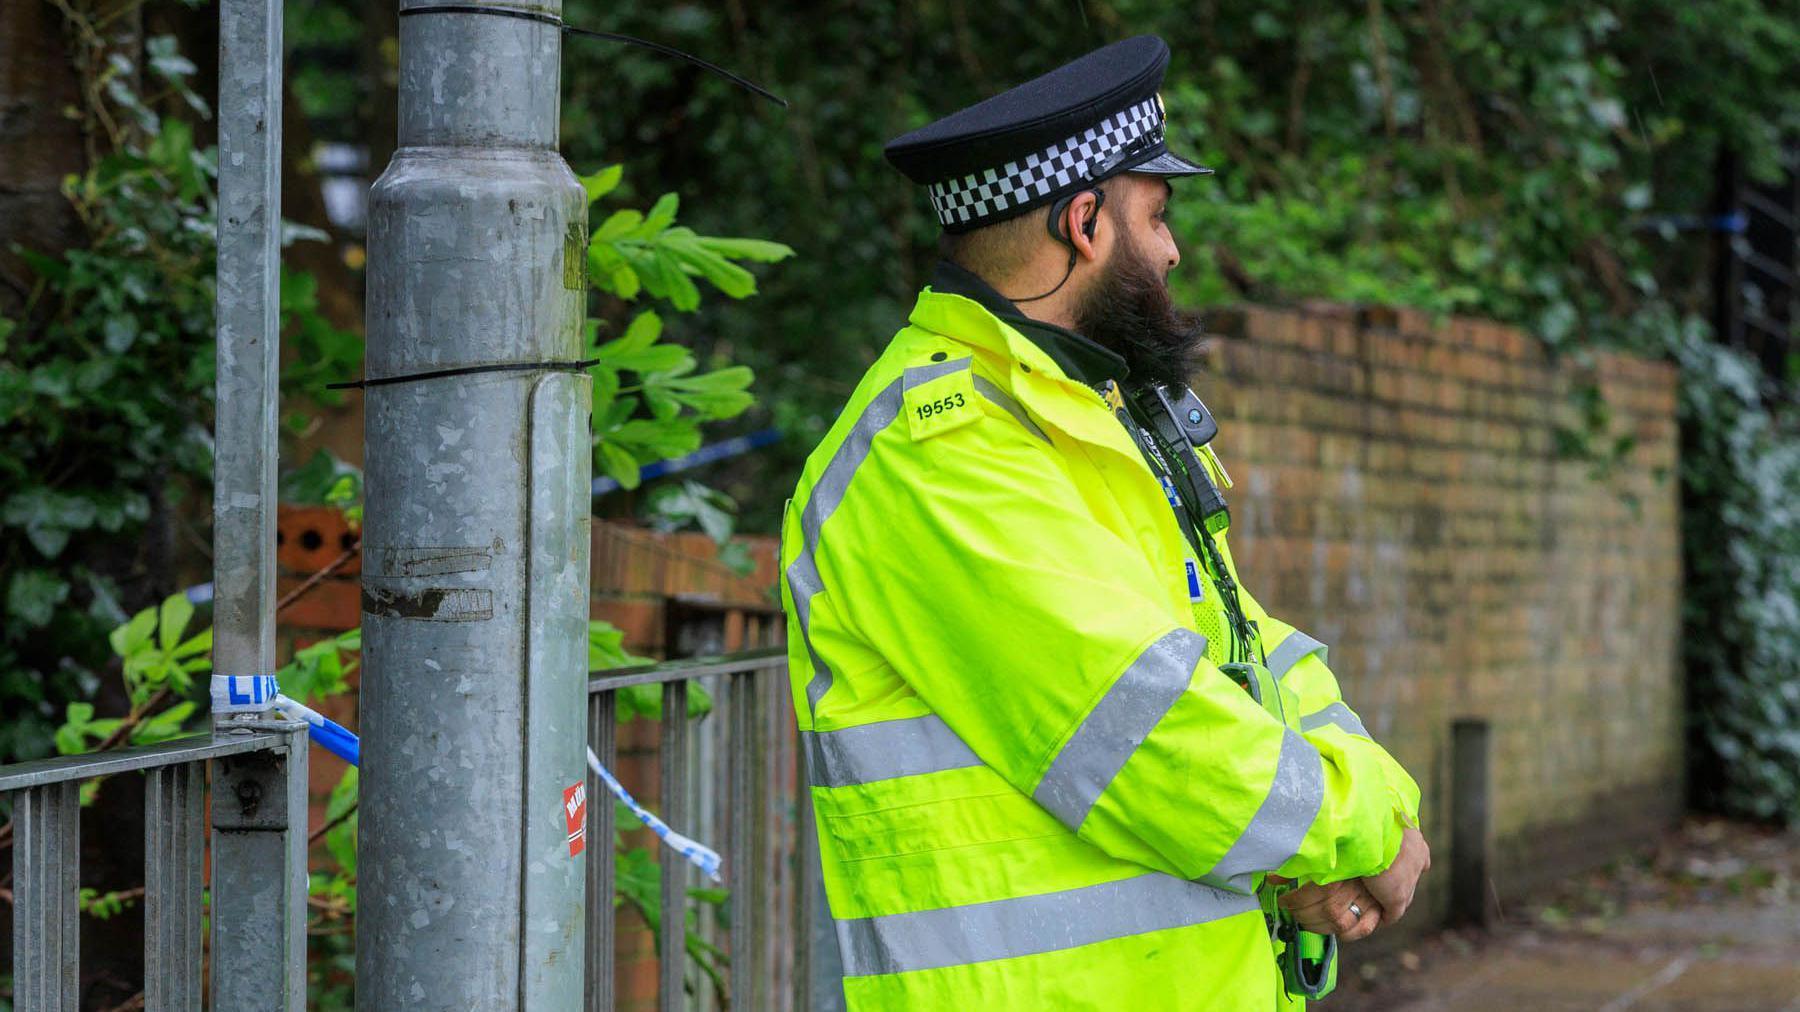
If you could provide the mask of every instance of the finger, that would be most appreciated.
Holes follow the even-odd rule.
[[[1331,892],[1325,888],[1317,885],[1307,885],[1282,895],[1279,902],[1284,909],[1295,911],[1314,908],[1329,900]]]
[[[1333,920],[1321,913],[1314,913],[1303,916],[1295,915],[1295,923],[1304,930],[1319,934],[1334,934],[1337,929]]]
[[[1334,934],[1342,935],[1353,931],[1359,922],[1372,910],[1380,910],[1380,905],[1367,890],[1358,885],[1345,890],[1334,899],[1338,901],[1331,905],[1331,919],[1335,926]]]
[[[1348,931],[1339,934],[1339,942],[1351,942],[1358,941],[1369,936],[1384,923],[1384,912],[1380,906],[1370,899],[1370,906]]]
[[[1374,902],[1367,890],[1358,885],[1350,885],[1332,899],[1331,910],[1340,932],[1351,930],[1364,913],[1373,906]]]
[[[1410,893],[1402,897],[1390,900],[1390,905],[1384,907],[1383,924],[1391,924],[1400,921],[1409,908],[1413,897]]]

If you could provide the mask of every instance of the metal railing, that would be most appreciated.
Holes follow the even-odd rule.
[[[208,989],[212,1008],[290,1007],[305,995],[306,725],[267,722],[241,731],[192,736],[153,745],[0,766],[0,796],[13,805],[14,1008],[70,1011],[80,1007],[80,783],[133,772],[145,773],[144,1008],[198,1010]],[[663,709],[658,739],[658,814],[678,829],[695,827],[708,843],[721,843],[730,917],[723,927],[702,916],[696,929],[706,943],[726,953],[725,992],[717,997],[702,975],[689,997],[688,916],[696,873],[681,855],[661,845],[658,1008],[823,1009],[834,1006],[835,952],[822,952],[813,919],[820,906],[816,845],[801,753],[791,714],[785,648],[777,647],[607,672],[589,681],[589,744],[610,770],[619,763],[618,691],[630,686],[659,685]],[[587,814],[586,1007],[599,1011],[616,1007],[615,807],[597,784]],[[207,808],[211,810],[211,960],[204,965],[201,933]],[[686,716],[695,684],[712,696],[713,714],[697,723]]]
[[[58,1012],[80,1008],[80,786],[83,781],[135,772],[145,773],[144,1008],[198,1011],[207,982],[201,939],[208,771],[212,785],[211,1008],[298,1007],[305,994],[304,916],[306,813],[306,725],[269,721],[229,733],[190,736],[152,745],[0,766],[0,796],[11,803],[13,818],[13,1004],[16,1009]],[[269,915],[298,893],[302,901],[286,905],[293,923],[272,923]]]
[[[589,682],[589,743],[605,766],[615,770],[619,752],[616,693],[629,686],[658,685],[661,690],[659,815],[679,831],[693,827],[715,835],[704,842],[722,844],[729,915],[723,938],[703,916],[697,929],[704,941],[725,951],[729,966],[724,1002],[716,1001],[704,978],[698,978],[690,1006],[685,986],[691,967],[686,942],[689,885],[694,885],[694,870],[678,852],[658,845],[662,914],[659,927],[658,1007],[665,1010],[730,1006],[735,1009],[818,1008],[832,1004],[812,995],[834,991],[835,953],[820,953],[814,942],[813,913],[819,906],[816,846],[802,757],[792,719],[784,648],[777,646],[728,655],[604,672]],[[587,1009],[606,1010],[615,1007],[614,853],[611,844],[615,828],[613,800],[602,793],[590,797],[587,828]],[[693,685],[703,685],[714,701],[713,714],[693,723],[686,716]]]

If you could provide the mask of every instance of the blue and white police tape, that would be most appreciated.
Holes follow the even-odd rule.
[[[274,675],[230,675],[214,674],[210,681],[212,712],[217,714],[251,712],[260,713],[271,708],[280,690]]]
[[[309,736],[314,742],[352,765],[359,765],[360,745],[357,735],[309,707],[280,693],[276,677],[269,675],[241,676],[213,675],[210,689],[213,713],[263,712],[275,709],[292,719],[304,720],[309,726]],[[721,880],[721,858],[716,852],[677,832],[639,804],[589,749],[586,754],[590,768],[631,811],[668,846],[675,850],[715,881]]]
[[[588,766],[606,785],[613,795],[626,805],[639,820],[660,838],[665,845],[675,850],[715,881],[721,881],[721,859],[718,853],[676,832],[664,822],[641,806],[622,785],[600,762],[595,752],[590,748],[587,752]]]
[[[354,766],[359,765],[360,745],[357,735],[309,707],[284,695],[277,695],[276,708],[288,717],[303,720],[309,724],[309,735],[312,741]]]
[[[309,736],[313,742],[353,765],[359,762],[359,741],[356,735],[318,712],[280,693],[277,679],[271,675],[213,675],[210,684],[212,712],[216,714],[243,713],[260,713],[275,709],[291,719],[303,720],[309,724]]]

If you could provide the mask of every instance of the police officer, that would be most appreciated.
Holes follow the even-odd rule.
[[[843,961],[845,999],[851,1009],[1112,1008],[1272,1009],[1328,989],[1334,940],[1354,940],[1403,915],[1430,856],[1417,827],[1419,789],[1341,698],[1322,644],[1267,613],[1239,583],[1227,543],[1229,478],[1210,451],[1211,418],[1185,385],[1197,325],[1171,307],[1165,279],[1180,255],[1165,220],[1174,179],[1210,171],[1167,150],[1159,89],[1169,52],[1160,38],[1121,41],[890,142],[888,160],[926,189],[944,232],[944,262],[807,465],[784,519],[782,563],[796,713],[807,753],[825,887]]]

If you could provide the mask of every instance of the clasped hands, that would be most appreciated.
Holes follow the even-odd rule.
[[[1302,929],[1320,934],[1336,935],[1340,942],[1356,941],[1368,936],[1377,929],[1400,920],[1412,902],[1418,879],[1430,866],[1430,850],[1422,834],[1416,829],[1407,828],[1404,832],[1399,852],[1390,867],[1378,875],[1325,884],[1306,884],[1281,896],[1279,903],[1291,914]]]

